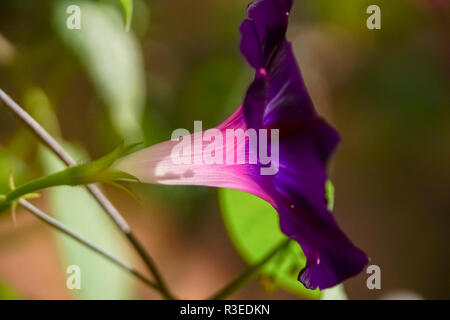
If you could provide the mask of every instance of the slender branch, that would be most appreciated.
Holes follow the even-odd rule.
[[[167,299],[175,299],[167,287],[154,261],[134,235],[129,225],[110,201],[104,195],[97,186],[93,184],[86,186],[88,190],[126,237],[142,259],[153,276],[158,285],[163,296]],[[75,166],[76,162],[52,136],[33,118],[0,88],[0,98],[11,112],[31,130],[41,141],[45,145],[51,150],[68,166]]]
[[[158,285],[150,280],[145,276],[131,266],[117,258],[112,255],[96,245],[92,243],[79,234],[58,221],[34,206],[30,203],[23,199],[21,199],[18,201],[20,205],[46,224],[58,230],[64,234],[75,240],[88,248],[97,253],[116,265],[135,276],[149,286],[156,290],[160,290]]]
[[[291,239],[287,239],[283,241],[272,250],[257,263],[249,267],[240,275],[234,280],[228,284],[223,288],[208,299],[210,300],[221,300],[226,298],[238,289],[254,276],[258,270],[275,256],[278,252],[289,244],[290,240]]]

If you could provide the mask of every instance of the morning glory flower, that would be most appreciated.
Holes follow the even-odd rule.
[[[175,129],[171,140],[150,147],[125,157],[118,165],[119,169],[135,176],[142,182],[177,185],[199,185],[237,189],[251,193],[270,203],[278,211],[281,231],[287,236],[300,244],[307,259],[306,267],[300,271],[298,279],[308,288],[330,288],[359,273],[368,262],[366,254],[353,245],[337,224],[332,214],[328,209],[325,198],[326,166],[339,141],[338,133],[317,114],[305,86],[291,46],[285,35],[293,0],[258,0],[249,5],[247,18],[241,24],[241,52],[255,72],[255,76],[247,91],[242,105],[225,121],[214,129],[202,130],[200,122],[194,122],[194,134],[185,129]]]

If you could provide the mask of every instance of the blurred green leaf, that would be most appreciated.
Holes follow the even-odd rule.
[[[228,189],[220,189],[220,200],[222,209],[222,213],[228,232],[234,244],[244,259],[250,264],[256,263],[287,237],[281,231],[279,227],[278,214],[272,206],[260,198],[244,192]],[[302,297],[310,299],[318,299],[320,296],[320,290],[308,290],[297,280],[298,272],[306,265],[306,259],[299,245],[292,241],[287,248],[279,253],[266,264],[261,271],[278,286]]]
[[[86,69],[98,93],[109,108],[110,116],[115,127],[122,136],[131,142],[142,141],[142,133],[140,125],[145,103],[146,91],[143,57],[137,40],[132,32],[127,32],[123,29],[120,15],[114,6],[109,4],[84,1],[76,2],[81,9],[81,26],[79,30],[66,28],[66,20],[69,16],[65,11],[69,3],[65,1],[55,1],[54,20],[56,30],[67,46],[73,50]]]
[[[129,260],[125,245],[122,240],[122,236],[98,204],[83,187],[59,187],[49,190],[50,211],[55,218],[82,234],[88,239],[114,255],[124,260]],[[71,239],[58,233],[57,238],[62,258],[62,264],[64,271],[71,265],[78,265],[81,270],[81,289],[72,291],[77,298],[88,299],[132,299],[132,288],[133,280],[130,275],[108,261]],[[65,166],[54,155],[47,150],[42,148],[40,152],[40,158],[47,174],[62,170]],[[72,147],[66,146],[75,159],[86,159],[84,153]]]
[[[128,32],[130,29],[132,19],[133,9],[133,0],[120,0],[124,13],[125,17],[125,21],[126,29]]]
[[[19,295],[9,286],[1,282],[0,283],[0,300],[17,300],[19,299]]]
[[[334,207],[334,186],[330,180],[327,180],[325,187],[325,197],[327,202],[328,210],[333,211]]]
[[[22,177],[26,175],[27,171],[25,163],[19,158],[14,155],[9,149],[5,149],[0,146],[0,194],[5,193],[9,191],[9,176],[12,172],[17,182],[23,180]]]
[[[26,109],[35,120],[39,123],[44,125],[46,130],[51,134],[55,136],[60,136],[60,129],[58,120],[53,110],[53,107],[48,96],[41,88],[35,87],[31,87],[25,92],[24,99],[24,105]]]

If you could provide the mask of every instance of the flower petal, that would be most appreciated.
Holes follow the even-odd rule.
[[[289,11],[294,0],[258,0],[249,6],[247,19],[241,24],[241,51],[255,71],[255,78],[248,88],[242,107],[216,129],[223,133],[228,129],[279,129],[279,145],[278,172],[274,175],[261,175],[261,160],[254,164],[207,164],[194,161],[202,157],[202,152],[210,145],[195,134],[190,135],[194,147],[186,155],[194,160],[192,164],[174,163],[171,154],[178,142],[169,141],[149,148],[127,157],[120,162],[119,169],[132,174],[142,181],[152,183],[198,185],[233,188],[251,193],[269,202],[279,213],[281,230],[289,237],[299,243],[307,258],[307,266],[299,273],[299,280],[308,288],[329,288],[360,272],[368,260],[367,256],[348,239],[338,226],[332,214],[327,208],[325,198],[326,166],[339,141],[338,133],[317,115],[307,91],[290,44],[285,37]],[[257,151],[248,149],[249,145],[245,141],[230,150],[226,148],[228,141],[223,144],[222,153],[228,155],[231,151],[233,156],[243,152],[249,157]]]
[[[275,0],[259,0],[249,7],[249,19],[245,20],[241,26],[242,39],[241,50],[255,70],[255,79],[248,89],[243,105],[245,117],[249,128],[275,128],[280,130],[279,171],[274,177],[259,176],[255,178],[264,190],[276,200],[274,206],[279,213],[281,231],[300,244],[307,258],[307,266],[299,273],[299,280],[308,288],[329,288],[360,272],[369,259],[360,249],[356,248],[340,229],[326,205],[325,198],[326,166],[328,159],[334,151],[339,141],[338,133],[323,120],[317,116],[298,67],[291,45],[285,38],[287,23],[286,16],[282,17],[283,10],[289,10],[292,3]]]
[[[115,168],[133,175],[143,182],[148,183],[172,185],[194,185],[230,188],[244,191],[255,195],[274,205],[274,200],[261,186],[257,181],[260,174],[258,166],[246,163],[242,164],[229,164],[226,160],[230,155],[233,159],[242,153],[248,160],[250,152],[247,139],[228,140],[226,134],[226,130],[246,130],[247,126],[241,107],[236,112],[214,130],[218,130],[222,140],[219,152],[223,163],[219,164],[215,163],[209,164],[205,163],[206,148],[213,142],[219,142],[214,139],[207,141],[206,136],[210,130],[192,134],[181,137],[179,141],[168,141],[157,144],[132,154],[118,161]],[[182,142],[187,140],[180,156],[175,148],[179,148]]]
[[[324,121],[317,116],[299,125],[298,130],[280,139],[280,168],[278,173],[274,178],[274,186],[276,190],[275,205],[280,217],[280,225],[282,232],[300,244],[307,258],[307,264],[305,269],[300,272],[299,279],[307,288],[313,289],[318,288],[323,289],[331,287],[360,272],[367,263],[367,257],[362,251],[355,247],[338,226],[325,201],[326,163],[337,144],[339,139],[337,133]]]
[[[248,8],[248,19],[245,19],[241,25],[241,32],[242,36],[241,43],[241,51],[246,58],[250,65],[257,69],[265,67],[273,53],[279,44],[284,38],[288,23],[288,18],[289,12],[292,6],[293,0],[272,0],[274,1],[259,0],[250,4]]]

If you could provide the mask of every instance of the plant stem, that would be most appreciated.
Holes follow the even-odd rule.
[[[13,184],[9,193],[5,195],[0,200],[0,210],[9,206],[18,199],[36,191],[57,186],[70,186],[85,185],[102,182],[114,182],[115,177],[120,178],[118,174],[120,171],[109,170],[109,168],[100,167],[95,163],[99,161],[95,161],[87,164],[70,167],[55,173],[32,180],[16,187]]]
[[[249,267],[240,275],[234,280],[228,284],[223,288],[215,294],[208,299],[210,300],[222,300],[226,298],[238,289],[248,281],[260,268],[274,257],[278,252],[289,244],[290,239],[286,239],[278,245],[265,256],[256,264]]]
[[[159,290],[158,285],[150,280],[145,276],[131,266],[117,258],[91,242],[82,236],[42,211],[34,206],[30,203],[23,199],[21,199],[18,201],[20,205],[46,224],[58,230],[63,233],[97,253],[118,266],[126,271],[130,273],[154,289]]]
[[[23,184],[12,190],[7,194],[6,194],[4,199],[0,200],[0,209],[10,205],[14,201],[24,196],[33,192],[51,187],[57,186],[68,185],[73,185],[84,184],[82,183],[78,183],[71,178],[70,171],[73,167],[59,172],[46,176],[39,178]]]
[[[158,284],[161,294],[167,299],[175,299],[169,290],[164,281],[154,261],[134,235],[129,225],[114,206],[99,189],[96,185],[91,184],[86,186],[88,190],[101,206],[116,225],[127,238],[146,265]],[[64,149],[41,125],[13,100],[0,88],[0,100],[3,100],[5,106],[37,136],[39,140],[51,150],[69,167],[77,165],[75,161]]]

